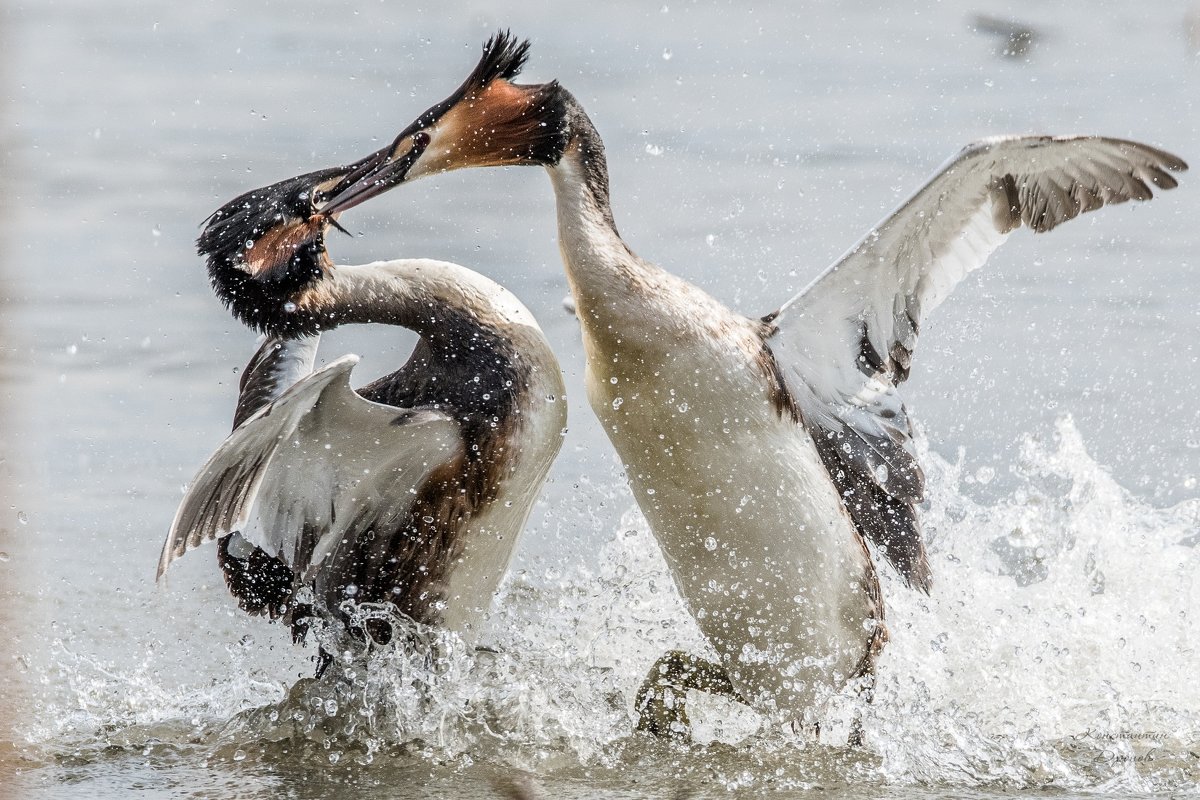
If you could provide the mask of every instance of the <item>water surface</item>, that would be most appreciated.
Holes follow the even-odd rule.
[[[452,649],[436,670],[401,653],[380,654],[370,670],[285,694],[312,666],[279,629],[236,612],[209,551],[184,559],[162,589],[152,583],[157,554],[183,486],[228,430],[239,372],[255,340],[214,301],[192,247],[200,219],[242,190],[365,154],[458,84],[487,35],[502,25],[535,40],[528,79],[560,78],[588,108],[608,147],[617,222],[630,245],[749,315],[769,312],[798,290],[959,147],[980,136],[1010,132],[1099,133],[1146,140],[1198,162],[1197,63],[1184,2],[918,3],[891,10],[861,2],[746,9],[740,4],[433,4],[294,0],[260,5],[8,0],[4,6],[1,129],[6,189],[0,226],[0,764],[0,786],[16,797],[237,796],[344,797],[683,797],[732,796],[948,797],[1192,791],[1200,776],[1200,691],[1196,688],[1200,449],[1196,177],[1156,201],[1101,211],[1041,238],[1020,232],[948,301],[924,332],[906,394],[928,452],[932,491],[925,518],[938,585],[931,598],[912,595],[886,576],[892,638],[862,752],[835,741],[846,707],[832,710],[825,742],[778,731],[735,706],[701,700],[695,751],[630,738],[632,694],[646,668],[667,647],[702,647],[584,399],[578,330],[565,312],[549,182],[537,169],[478,171],[426,180],[355,211],[345,219],[362,236],[333,243],[338,261],[424,255],[463,263],[502,281],[532,308],[561,356],[572,404],[570,431],[496,610],[491,661]],[[412,339],[386,329],[329,335],[323,356],[360,352],[362,382],[402,363]],[[1002,57],[1003,42],[971,28],[977,12],[1029,21],[1040,33],[1024,57]]]

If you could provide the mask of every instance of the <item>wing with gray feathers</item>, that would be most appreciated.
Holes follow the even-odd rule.
[[[236,428],[263,407],[276,400],[290,387],[312,373],[320,339],[318,335],[288,339],[264,336],[260,338],[260,345],[245,368],[239,384],[239,395],[233,423]]]
[[[173,560],[203,543],[236,532],[253,545],[285,563],[297,575],[307,580],[354,522],[362,523],[362,510],[369,509],[382,528],[406,516],[418,489],[433,470],[462,455],[462,443],[458,424],[444,413],[430,409],[401,409],[368,401],[351,390],[348,377],[358,357],[346,356],[302,379],[235,429],[198,474],[181,503],[164,546],[158,569],[160,577]]]
[[[845,504],[860,531],[876,544],[910,585],[928,591],[931,576],[913,506],[924,497],[924,478],[913,447],[911,426],[896,387],[907,378],[920,325],[966,274],[979,267],[1008,234],[1023,224],[1040,233],[1104,205],[1151,198],[1151,186],[1169,190],[1178,184],[1170,173],[1186,170],[1186,163],[1169,153],[1136,142],[1096,137],[1013,137],[988,139],[967,147],[944,165],[932,179],[805,290],[765,320],[773,327],[767,341],[787,388],[814,437],[826,465],[842,489]]]

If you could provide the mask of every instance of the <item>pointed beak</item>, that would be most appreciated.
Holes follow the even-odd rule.
[[[321,209],[321,214],[331,220],[333,215],[350,209],[403,183],[411,170],[430,143],[430,135],[421,130],[413,133],[406,132],[399,136],[392,145],[377,152],[358,163],[334,191],[331,197]]]
[[[556,163],[568,141],[562,93],[556,82],[536,85],[516,85],[500,75],[480,84],[473,76],[452,95],[424,112],[385,148],[348,167],[348,175],[328,193],[328,200],[318,211],[327,218],[358,205],[411,179],[461,168]]]

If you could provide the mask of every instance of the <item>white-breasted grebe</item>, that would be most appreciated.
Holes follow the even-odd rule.
[[[675,651],[660,659],[638,695],[639,727],[660,733],[688,734],[682,691],[692,687],[731,693],[764,712],[796,717],[828,691],[858,678],[865,689],[887,636],[880,587],[866,542],[873,544],[910,586],[928,592],[932,580],[915,509],[926,489],[898,387],[907,377],[921,324],[958,282],[1022,224],[1040,233],[1103,205],[1151,198],[1151,186],[1170,190],[1184,161],[1145,144],[1101,137],[1018,136],[983,140],[961,150],[912,196],[794,299],[764,317],[748,318],[732,311],[700,289],[639,258],[618,235],[611,209],[604,146],[577,100],[556,82],[525,86],[510,82],[524,64],[529,45],[502,33],[485,43],[483,59],[456,93],[420,116],[325,208],[339,212],[407,180],[462,167],[521,164],[545,166],[555,189],[560,246],[586,350],[588,398],[625,465],[632,492],[656,536],[681,595],[720,660],[716,665]]]

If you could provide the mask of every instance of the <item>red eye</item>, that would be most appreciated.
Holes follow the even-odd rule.
[[[413,134],[413,142],[414,146],[423,148],[429,144],[431,140],[429,134],[423,131]]]

